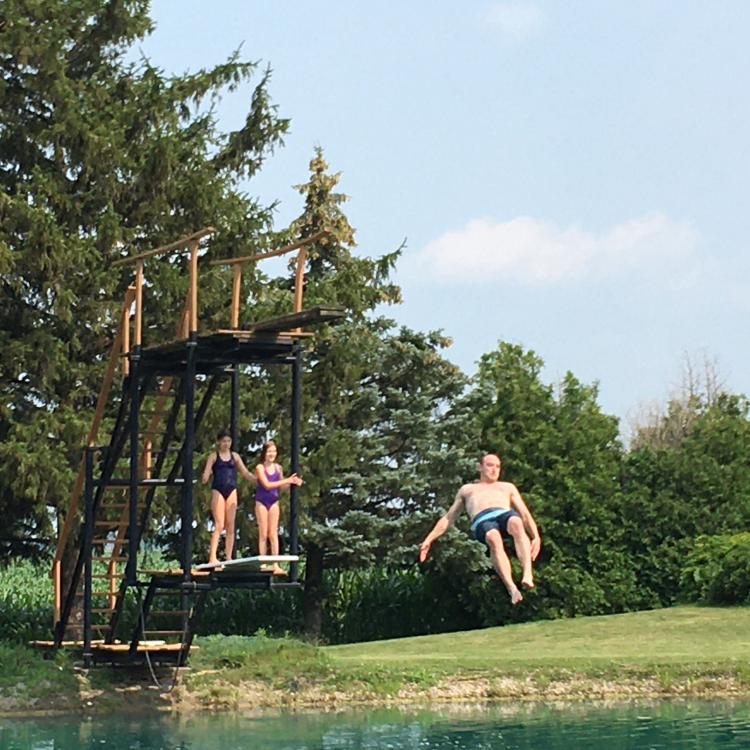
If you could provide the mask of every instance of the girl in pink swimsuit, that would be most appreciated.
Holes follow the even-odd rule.
[[[277,446],[273,441],[269,441],[263,446],[261,454],[261,462],[257,465],[255,470],[257,481],[255,513],[259,531],[259,555],[267,555],[270,547],[270,555],[279,555],[278,525],[279,521],[279,497],[281,489],[293,485],[303,485],[303,480],[294,473],[285,479],[280,465],[275,463],[278,453]],[[283,574],[282,569],[275,563],[273,569],[274,574]]]

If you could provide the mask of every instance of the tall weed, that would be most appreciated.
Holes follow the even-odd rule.
[[[13,560],[0,568],[0,633],[3,639],[8,641],[23,642],[35,639],[49,639],[52,627],[52,582],[49,575],[49,566],[42,563],[36,563],[26,560]]]

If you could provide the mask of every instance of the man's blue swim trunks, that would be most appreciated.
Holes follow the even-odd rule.
[[[516,517],[521,518],[520,514],[516,511],[511,509],[495,508],[491,508],[480,512],[474,518],[471,523],[471,530],[476,540],[482,543],[486,543],[486,534],[493,529],[498,529],[502,534],[507,535],[507,525],[511,518]]]

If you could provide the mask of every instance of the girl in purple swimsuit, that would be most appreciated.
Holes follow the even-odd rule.
[[[285,478],[279,464],[275,463],[278,453],[276,444],[270,440],[263,446],[261,454],[261,462],[257,465],[255,470],[257,481],[255,512],[259,530],[259,555],[266,555],[270,544],[270,555],[279,555],[278,527],[279,519],[279,500],[280,490],[291,485],[303,485],[303,480],[295,474]],[[283,570],[276,563],[273,567],[273,574],[283,574]]]
[[[218,564],[218,545],[222,531],[226,531],[225,544],[226,561],[232,559],[235,537],[235,520],[237,508],[237,474],[238,470],[247,481],[253,481],[254,477],[246,467],[238,454],[231,451],[232,440],[228,431],[222,429],[217,436],[217,450],[208,457],[202,475],[203,484],[208,483],[209,477],[213,474],[211,490],[211,510],[214,522],[214,528],[210,543],[209,564]]]

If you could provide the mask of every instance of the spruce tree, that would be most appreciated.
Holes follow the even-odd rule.
[[[297,188],[305,198],[305,210],[290,230],[300,238],[324,229],[328,234],[310,247],[306,277],[305,306],[321,303],[341,305],[348,313],[345,322],[318,331],[308,352],[304,381],[303,467],[306,481],[302,494],[301,540],[305,555],[304,624],[309,635],[320,636],[326,595],[325,570],[416,561],[418,535],[423,529],[412,524],[414,512],[433,505],[457,479],[447,446],[445,410],[461,391],[465,381],[458,368],[441,355],[449,341],[440,332],[422,333],[399,327],[380,313],[382,306],[400,302],[400,289],[389,279],[400,251],[373,258],[355,254],[355,234],[342,209],[346,196],[335,191],[341,175],[330,173],[320,147],[310,163],[310,180]]]
[[[113,260],[172,241],[209,224],[218,230],[211,247],[214,256],[251,253],[270,225],[270,212],[239,190],[238,181],[252,177],[287,130],[287,121],[279,117],[268,96],[269,71],[259,72],[244,125],[234,132],[220,132],[213,109],[219,96],[258,75],[257,65],[241,61],[236,54],[215,67],[179,76],[168,75],[147,60],[129,61],[128,51],[152,29],[147,0],[4,0],[0,29],[0,361],[0,510],[5,520],[0,535],[0,547],[5,555],[42,553],[48,549],[51,532],[49,507],[63,513],[95,402],[126,286],[132,280],[130,269],[111,269]],[[144,344],[172,336],[187,284],[184,262],[166,258],[148,262],[145,313],[148,326]],[[201,320],[206,326],[226,312],[229,295],[225,279],[218,273],[203,273],[201,285]]]

